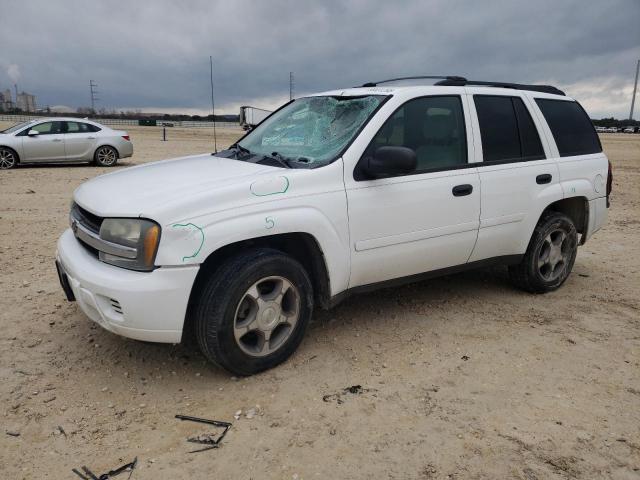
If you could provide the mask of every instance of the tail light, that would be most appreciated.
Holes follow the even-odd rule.
[[[606,192],[607,201],[606,203],[608,209],[610,205],[610,200],[609,198],[612,191],[612,165],[609,159],[608,164],[608,170],[606,188]]]
[[[122,138],[128,141],[130,141],[130,136],[128,135],[123,135]]]

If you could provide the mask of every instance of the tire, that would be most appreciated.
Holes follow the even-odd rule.
[[[94,154],[94,162],[97,166],[108,167],[114,166],[117,162],[119,155],[116,149],[112,147],[103,145],[97,148]]]
[[[313,311],[313,288],[308,274],[298,261],[279,251],[266,248],[259,248],[242,253],[227,260],[205,283],[194,311],[194,327],[196,339],[203,354],[212,362],[234,374],[244,376],[254,374],[271,368],[286,360],[299,346]]]
[[[526,291],[533,293],[545,293],[558,289],[566,280],[571,272],[577,253],[577,232],[575,226],[569,217],[559,212],[549,211],[542,216],[535,228],[527,250],[521,263],[509,267],[509,275],[513,284]]]
[[[14,168],[19,162],[19,158],[17,154],[13,149],[6,147],[0,147],[0,170],[6,170]]]

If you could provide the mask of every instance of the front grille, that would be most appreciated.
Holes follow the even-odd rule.
[[[97,234],[99,234],[100,228],[103,221],[103,218],[93,214],[90,212],[84,209],[75,203],[74,202],[72,207],[71,212],[72,217],[76,219],[80,223],[87,228]]]

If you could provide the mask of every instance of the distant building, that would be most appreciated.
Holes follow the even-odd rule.
[[[0,111],[1,111],[7,112],[13,110],[13,103],[10,89],[7,89],[2,92],[1,90],[0,93]]]
[[[17,95],[16,103],[16,107],[20,110],[24,112],[36,112],[36,97],[23,91],[23,92]]]

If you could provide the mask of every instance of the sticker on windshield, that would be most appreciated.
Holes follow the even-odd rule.
[[[195,258],[200,252],[204,243],[205,235],[202,228],[192,223],[188,223],[184,224],[172,224],[173,229],[178,229],[182,231],[182,235],[178,241],[184,247],[178,247],[178,251],[188,252],[192,252],[191,254],[182,256],[182,263],[191,258]]]
[[[290,184],[288,178],[284,176],[279,176],[256,181],[250,185],[250,190],[253,195],[258,196],[265,196],[285,193],[288,189]]]

